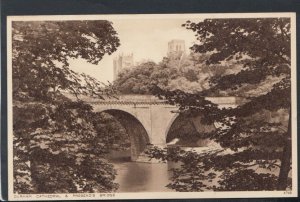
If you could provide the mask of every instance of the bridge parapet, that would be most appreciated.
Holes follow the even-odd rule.
[[[141,95],[131,94],[128,94],[124,95],[118,95],[115,97],[104,97],[104,99],[94,98],[86,96],[80,96],[80,99],[84,101],[88,102],[92,104],[113,105],[169,105],[166,100],[162,100],[157,97],[153,95]],[[214,103],[219,105],[221,107],[232,107],[237,106],[245,102],[245,98],[230,96],[226,96],[228,97],[206,97],[206,99]],[[72,95],[68,95],[69,98],[70,97]]]
[[[100,100],[98,99],[93,102],[96,104],[125,104],[125,105],[129,104],[133,104],[154,105],[169,105],[166,100],[162,100],[155,96],[151,95],[121,95],[117,97],[119,98],[107,98],[104,100]],[[245,102],[245,98],[236,97],[230,96],[232,97],[206,97],[206,99],[214,103],[219,105],[221,107],[232,107],[237,106]],[[89,101],[92,102],[94,101]]]
[[[129,105],[133,104],[152,105],[158,105],[156,104],[162,105],[166,105],[167,103],[167,101],[166,100],[162,100],[152,95],[139,95],[130,94],[126,95],[118,95],[117,98],[108,97],[103,100],[97,99],[98,100],[94,100],[95,103],[100,104],[120,104]],[[93,102],[93,101],[90,101],[90,103]]]

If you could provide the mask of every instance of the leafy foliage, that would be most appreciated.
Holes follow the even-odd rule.
[[[80,57],[94,64],[98,63],[106,53],[109,54],[113,53],[119,45],[119,40],[116,35],[117,34],[109,21],[49,21],[45,22],[31,21],[27,22],[13,22],[12,27],[12,34],[13,54],[12,58],[14,83],[13,88],[13,94],[14,98],[20,98],[40,100],[49,100],[54,99],[61,90],[66,90],[75,94],[82,93],[92,93],[92,95],[97,95],[103,93],[99,82],[87,75],[83,74],[80,75],[68,68],[68,59]]]
[[[141,64],[135,68],[131,70],[126,69],[120,73],[118,78],[114,83],[115,88],[122,93],[127,94],[149,94],[152,85],[155,81],[151,79],[150,78],[153,72],[157,69],[157,65],[153,62],[146,62],[148,63]]]
[[[117,122],[113,121],[106,125],[100,123],[108,122],[111,118],[101,114],[94,113],[92,107],[78,99],[74,101],[66,97],[64,93],[71,93],[76,96],[83,95],[96,96],[103,99],[103,95],[111,94],[111,88],[106,88],[99,82],[87,75],[74,72],[68,66],[68,59],[80,57],[96,65],[105,54],[111,54],[119,45],[119,40],[110,22],[106,21],[32,21],[28,22],[13,22],[12,28],[13,50],[12,64],[13,70],[13,89],[14,171],[14,193],[54,193],[77,192],[111,192],[117,188],[117,184],[113,182],[116,173],[112,166],[104,158],[111,144],[115,145],[121,141],[116,136],[123,130]]]
[[[153,88],[158,87],[168,90],[181,90],[187,92],[193,93],[201,91],[205,89],[209,88],[207,80],[213,75],[219,75],[224,73],[224,67],[221,65],[217,65],[212,68],[207,68],[204,58],[209,57],[206,55],[201,55],[193,53],[179,61],[175,59],[169,58],[164,58],[163,61],[157,64],[153,62],[149,62],[143,63],[139,65],[132,69],[126,69],[119,74],[118,79],[114,83],[114,87],[123,94],[152,94]]]
[[[221,177],[223,179],[220,184],[221,186],[216,190],[221,191],[242,191],[247,190],[252,191],[271,190],[275,190],[276,188],[277,178],[274,174],[266,173],[257,173],[252,169],[243,169],[241,170],[237,170],[233,172],[227,171],[229,172],[224,172]]]

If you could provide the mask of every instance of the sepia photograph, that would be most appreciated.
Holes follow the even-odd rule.
[[[296,92],[296,13],[233,13],[227,14],[156,14],[120,15],[9,16],[7,20],[8,64],[8,125],[9,200],[112,199],[215,198],[275,197],[297,197],[297,117]]]

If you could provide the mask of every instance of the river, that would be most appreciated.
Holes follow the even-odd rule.
[[[166,186],[170,181],[171,173],[169,169],[175,166],[171,163],[146,163],[134,162],[130,161],[130,151],[112,151],[110,155],[110,161],[114,166],[117,171],[117,174],[115,182],[119,184],[119,188],[116,192],[171,192],[174,190],[166,188]]]

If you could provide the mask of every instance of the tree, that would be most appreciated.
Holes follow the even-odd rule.
[[[255,19],[209,19],[196,23],[188,21],[183,26],[196,33],[198,42],[190,48],[197,53],[210,53],[205,64],[212,69],[216,64],[235,63],[241,67],[238,72],[216,75],[209,79],[210,88],[195,94],[178,90],[172,91],[156,88],[156,95],[168,100],[172,104],[177,104],[184,113],[193,114],[205,114],[203,122],[210,123],[218,122],[221,126],[211,133],[207,133],[207,137],[219,143],[224,148],[223,152],[219,152],[206,158],[204,157],[198,161],[199,166],[193,169],[198,169],[198,173],[204,170],[213,169],[215,173],[222,171],[218,187],[212,187],[208,189],[221,190],[285,190],[289,185],[289,179],[288,174],[290,170],[291,152],[291,93],[290,72],[291,65],[290,42],[290,20],[286,18],[260,18]],[[247,97],[247,101],[236,108],[220,109],[204,97],[220,91],[226,91],[228,95]],[[268,174],[256,172],[257,167],[272,170]],[[242,178],[247,180],[247,184],[236,183]],[[188,187],[190,181],[184,181]],[[280,173],[275,173],[278,166]],[[176,157],[168,156],[171,160]],[[253,92],[255,88],[261,89]],[[195,152],[195,156],[200,155]],[[265,182],[265,186],[260,185]]]
[[[104,157],[112,141],[107,138],[107,127],[98,123],[106,120],[103,116],[93,112],[92,107],[79,99],[79,95],[86,95],[95,96],[103,99],[103,95],[111,94],[111,88],[106,88],[95,79],[87,75],[74,72],[69,67],[68,59],[80,57],[96,65],[104,55],[113,53],[119,45],[117,34],[109,21],[44,21],[12,22],[12,62],[13,84],[13,123],[14,137],[13,141],[14,149],[14,193],[54,193],[77,192],[112,192],[118,187],[113,181],[116,174],[113,168]],[[118,127],[111,127],[110,134],[117,134]],[[66,93],[74,94],[77,99],[69,99]]]
[[[91,91],[92,94],[97,94],[101,92],[98,83],[90,77],[84,74],[80,75],[68,68],[68,59],[80,57],[94,64],[98,63],[106,53],[109,54],[113,53],[119,45],[119,41],[113,28],[110,22],[106,21],[52,21],[42,22],[37,21],[29,22],[13,22],[12,26],[13,64],[13,71],[14,89],[13,94],[14,98],[26,97],[29,99],[42,100],[53,99],[60,90],[67,90],[76,94]],[[87,85],[79,85],[83,83]]]
[[[115,88],[120,92],[126,94],[149,94],[151,87],[153,81],[150,78],[152,73],[156,68],[157,70],[157,65],[153,62],[148,62],[141,64],[136,67],[132,69],[126,69],[119,74],[117,79],[114,83]]]
[[[207,68],[204,64],[205,60],[203,59],[208,56],[195,53],[182,58],[180,61],[170,58],[164,58],[161,62],[157,64],[153,62],[149,62],[143,63],[131,69],[126,69],[118,75],[118,79],[114,82],[114,86],[120,93],[127,94],[152,94],[153,87],[157,86],[163,89],[170,90],[174,90],[178,89],[187,92],[197,92],[207,88],[207,79],[213,75],[223,73],[224,69],[222,65],[217,65],[213,68]]]

